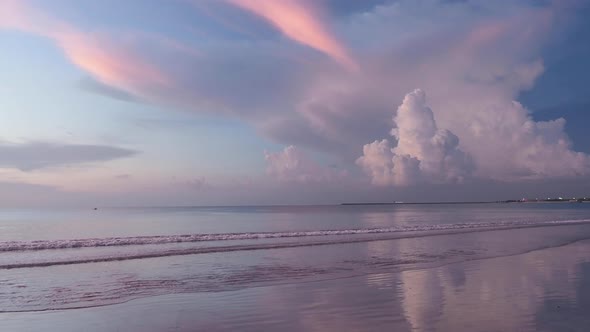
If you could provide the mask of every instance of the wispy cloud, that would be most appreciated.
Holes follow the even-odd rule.
[[[288,0],[226,0],[231,3],[255,14],[263,18],[272,24],[288,37],[302,44],[309,46],[330,56],[349,69],[355,71],[359,69],[358,65],[348,53],[347,49],[328,30],[316,13],[310,3],[306,1]]]
[[[137,52],[137,48],[133,47],[132,38],[113,38],[104,34],[84,32],[65,22],[58,19],[31,5],[25,0],[4,0],[2,4],[2,11],[0,15],[0,27],[20,30],[49,38],[59,46],[70,61],[81,69],[87,72],[101,82],[123,89],[134,92],[142,87],[165,86],[170,82],[164,73]]]
[[[67,166],[74,165],[97,162],[104,162],[121,158],[130,157],[137,154],[139,152],[134,150],[111,146],[95,145],[84,145],[66,144],[42,142],[30,142],[26,143],[0,143],[0,168],[9,168],[18,169],[22,171],[32,171],[41,169]]]
[[[78,86],[83,90],[105,96],[106,97],[115,99],[127,102],[142,102],[139,98],[124,90],[108,85],[96,80],[91,77],[85,77],[78,82]]]
[[[74,30],[64,33],[58,33],[51,36],[61,47],[72,62],[104,83],[123,88],[130,89],[143,86],[166,86],[169,78],[154,65],[142,59],[146,59],[139,54],[136,49],[123,42],[115,43],[114,38],[110,38],[96,34],[85,34]]]

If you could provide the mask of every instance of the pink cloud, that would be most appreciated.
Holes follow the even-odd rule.
[[[147,88],[155,86],[165,86],[169,84],[169,79],[163,71],[140,55],[129,40],[121,40],[117,42],[112,38],[100,34],[83,32],[66,23],[47,15],[39,9],[28,5],[27,1],[5,0],[3,4],[3,10],[0,14],[0,27],[19,30],[42,36],[53,40],[64,52],[67,58],[75,65],[104,83],[134,92],[139,92],[140,88]]]
[[[265,19],[271,23],[287,36],[292,39],[300,43],[311,47],[328,55],[349,69],[355,71],[359,69],[358,65],[351,57],[345,49],[320,21],[317,15],[311,7],[303,1],[289,0],[226,0],[235,5],[251,12]]]
[[[142,57],[131,48],[120,44],[118,45],[102,37],[79,33],[72,32],[55,36],[56,41],[58,42],[68,57],[75,65],[88,72],[104,83],[122,88],[131,89],[142,85],[149,86],[165,86],[170,82],[164,73],[157,69],[157,67],[145,61],[142,61]]]
[[[553,23],[555,7],[549,7],[540,9],[527,11],[524,15],[516,15],[504,20],[491,20],[483,22],[473,28],[459,46],[455,50],[457,54],[466,53],[470,54],[474,53],[479,54],[486,52],[491,45],[496,46],[499,42],[508,43],[513,47],[516,48],[524,44],[531,45],[538,44],[539,39],[543,38],[545,34],[549,33]]]

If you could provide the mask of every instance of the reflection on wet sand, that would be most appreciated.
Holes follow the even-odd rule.
[[[451,264],[432,269],[403,271],[397,274],[385,273],[376,273],[365,276],[368,287],[381,289],[391,295],[391,301],[399,301],[405,318],[412,331],[535,331],[544,327],[539,326],[538,311],[545,307],[547,302],[560,302],[555,308],[576,308],[576,299],[581,296],[590,299],[590,287],[580,291],[580,279],[590,283],[590,266],[588,254],[590,250],[590,242],[579,242],[569,246],[537,251],[518,256],[478,260],[461,264]],[[415,252],[434,252],[441,247],[439,241],[423,241],[418,247],[416,241],[377,241],[367,243],[367,257],[386,257],[394,253]],[[376,227],[387,222],[388,215],[370,214],[364,220],[366,224]],[[583,304],[590,313],[590,301]],[[587,272],[581,275],[580,270]]]
[[[539,251],[517,256],[474,261],[463,264],[452,264],[440,268],[420,271],[405,271],[400,274],[402,282],[398,285],[401,289],[404,313],[414,331],[527,331],[554,330],[540,323],[541,312],[547,309],[547,303],[558,302],[563,304],[551,308],[554,315],[570,315],[572,311],[580,311],[579,306],[583,306],[585,310],[590,310],[590,302],[582,303],[575,301],[579,298],[589,299],[590,289],[580,289],[590,282],[590,268],[585,275],[583,266],[588,266],[590,247],[589,241],[560,248]],[[567,328],[576,331],[582,331],[584,325],[572,322]]]
[[[181,331],[207,330],[216,331],[378,331],[471,331],[585,331],[590,322],[590,241],[583,241],[566,246],[536,251],[520,255],[464,262],[426,269],[397,272],[382,272],[364,276],[251,288],[231,291],[153,297],[105,307],[43,313],[24,313],[0,316],[0,325],[8,331],[41,331],[47,326],[59,326],[61,331],[141,330],[146,332],[166,330]],[[386,257],[396,252],[416,251],[411,241],[377,241],[366,243],[367,256]],[[135,320],[128,317],[142,317]]]

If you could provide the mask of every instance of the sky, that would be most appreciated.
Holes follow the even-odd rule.
[[[0,206],[132,206],[334,204],[345,202],[440,201],[466,201],[590,195],[590,42],[590,1],[582,0],[133,0],[0,0]]]

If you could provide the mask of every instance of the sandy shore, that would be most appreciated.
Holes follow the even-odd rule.
[[[269,331],[329,330],[348,331],[556,331],[586,331],[590,323],[590,248],[590,241],[582,241],[560,247],[540,250],[520,255],[463,262],[435,268],[293,284],[249,288],[235,291],[188,294],[176,294],[138,299],[121,304],[92,308],[55,311],[0,314],[0,326],[3,331]]]

